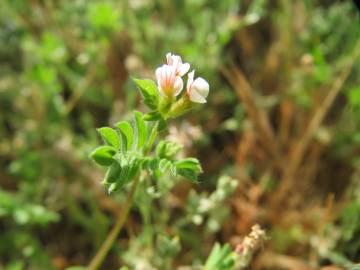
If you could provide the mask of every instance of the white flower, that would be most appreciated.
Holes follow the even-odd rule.
[[[189,70],[190,68],[190,64],[188,63],[182,63],[182,60],[180,56],[171,54],[172,53],[167,53],[166,55],[167,65],[169,65],[175,67],[176,71],[176,75],[180,76],[184,76]]]
[[[208,96],[209,90],[209,85],[203,78],[199,77],[198,78],[194,80],[194,74],[194,70],[188,74],[187,89],[187,93],[189,97],[192,102],[201,103],[206,103],[206,97]]]
[[[176,71],[177,71],[175,67],[171,65],[164,65],[156,69],[156,76],[159,92],[168,96],[177,96],[181,91],[183,87],[183,82],[180,76],[178,76]]]

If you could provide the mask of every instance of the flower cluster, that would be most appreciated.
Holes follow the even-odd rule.
[[[176,97],[180,94],[182,90],[184,85],[182,77],[187,73],[188,73],[188,78],[186,87],[186,91],[184,94],[184,98],[196,103],[206,103],[206,99],[208,95],[209,91],[209,85],[203,78],[199,77],[194,80],[194,75],[195,71],[188,72],[190,67],[190,63],[183,63],[180,56],[169,53],[166,56],[166,62],[167,63],[156,69],[156,78],[158,86],[158,89],[161,95],[166,97],[172,99]]]

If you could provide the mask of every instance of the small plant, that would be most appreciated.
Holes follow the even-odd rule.
[[[102,183],[110,194],[116,191],[121,191],[130,186],[124,208],[116,223],[103,244],[89,265],[87,269],[92,270],[98,269],[112,246],[117,236],[123,227],[134,201],[135,193],[138,188],[156,196],[150,179],[160,180],[164,175],[170,175],[174,178],[181,177],[196,183],[202,170],[200,163],[196,158],[190,157],[178,159],[177,155],[183,147],[177,143],[160,138],[167,127],[167,123],[170,119],[178,117],[193,109],[196,105],[205,103],[209,92],[209,84],[201,77],[194,79],[195,71],[188,72],[190,68],[189,63],[183,63],[180,56],[169,53],[166,56],[166,64],[156,69],[156,75],[157,85],[154,81],[147,79],[133,79],[142,94],[143,101],[151,111],[145,114],[135,110],[133,124],[127,121],[121,121],[115,124],[115,128],[107,127],[98,128],[98,131],[105,144],[100,146],[89,155],[98,165],[108,168]],[[237,186],[237,180],[224,176],[219,179],[217,190],[209,196],[196,194],[192,192],[189,197],[189,204],[188,213],[180,223],[186,224],[190,221],[199,226],[204,215],[208,215],[208,229],[213,232],[217,231],[224,216],[216,213],[227,213],[219,207],[225,199],[234,192]],[[209,270],[224,270],[239,269],[248,265],[254,251],[265,237],[264,231],[258,225],[253,227],[251,234],[244,238],[244,243],[234,251],[227,243],[222,247],[216,243],[203,268]],[[178,237],[170,238],[165,235],[157,235],[159,253],[164,258],[171,258],[177,254],[180,249]],[[188,78],[185,91],[183,91],[184,85],[182,77],[188,73]],[[165,188],[165,192],[170,190]]]
[[[142,94],[144,103],[152,110],[146,114],[136,111],[134,113],[134,125],[126,121],[121,121],[115,124],[115,128],[107,127],[98,128],[98,131],[104,141],[104,145],[98,147],[89,155],[99,165],[108,168],[103,183],[110,194],[131,185],[123,211],[104,243],[90,264],[88,269],[98,269],[123,226],[133,203],[135,193],[140,181],[146,186],[147,178],[159,179],[165,174],[170,174],[174,177],[182,177],[194,182],[198,182],[198,176],[202,171],[199,161],[192,157],[177,159],[177,154],[183,147],[173,142],[164,140],[159,138],[166,129],[168,120],[182,115],[190,110],[200,103],[205,103],[209,92],[209,84],[201,77],[194,79],[195,71],[188,72],[190,68],[189,63],[183,63],[180,56],[169,53],[166,56],[166,64],[156,69],[156,75],[157,85],[154,81],[147,79],[133,79]],[[188,78],[185,91],[183,91],[184,85],[182,77],[188,73]]]

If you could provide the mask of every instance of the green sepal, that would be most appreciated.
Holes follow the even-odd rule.
[[[114,161],[113,156],[115,155],[116,151],[116,150],[114,147],[110,146],[101,146],[97,148],[90,153],[90,157],[98,164],[104,166],[110,166]]]
[[[162,116],[159,111],[155,110],[155,111],[150,112],[144,115],[144,120],[147,121],[156,121],[162,119]]]
[[[164,95],[162,95],[159,102],[158,110],[164,118],[167,118],[167,115],[175,99],[175,98],[170,96]]]
[[[188,96],[187,95],[183,95],[182,98],[181,98],[173,104],[167,114],[166,114],[168,118],[175,118],[180,116],[186,113],[193,108],[195,104],[189,100]]]

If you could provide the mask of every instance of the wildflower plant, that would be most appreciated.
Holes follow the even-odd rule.
[[[123,211],[113,229],[99,251],[91,262],[88,269],[98,269],[123,226],[133,202],[135,193],[139,182],[146,186],[146,179],[152,178],[158,179],[163,175],[168,173],[175,177],[181,177],[194,182],[198,182],[198,176],[202,171],[199,161],[192,157],[177,159],[177,153],[183,148],[176,143],[158,138],[166,129],[169,119],[179,117],[192,109],[199,103],[205,103],[209,92],[209,85],[204,78],[194,78],[194,71],[189,72],[191,64],[183,63],[180,56],[169,53],[166,56],[166,63],[160,67],[156,69],[156,82],[149,79],[133,79],[140,91],[144,102],[151,111],[145,114],[138,111],[134,111],[134,122],[120,121],[112,127],[102,127],[97,130],[105,143],[94,150],[90,156],[97,164],[106,168],[106,173],[102,183],[110,193],[124,190],[127,186],[131,185]],[[188,72],[188,78],[185,91],[183,78]]]
[[[143,169],[151,175],[157,175],[168,170],[175,176],[181,176],[196,182],[198,175],[201,171],[201,166],[196,158],[188,158],[180,160],[175,159],[176,154],[180,151],[181,147],[173,142],[159,140],[153,149],[159,131],[166,129],[166,121],[170,118],[178,117],[193,108],[196,103],[205,103],[209,90],[209,84],[202,78],[198,78],[194,81],[194,70],[189,75],[186,91],[179,97],[184,86],[182,77],[187,73],[190,67],[188,63],[183,64],[180,56],[168,54],[166,55],[167,63],[156,69],[157,86],[153,80],[145,79],[133,79],[142,94],[144,103],[152,110],[145,115],[138,111],[134,111],[134,125],[127,121],[121,121],[115,124],[115,128],[107,127],[98,128],[98,131],[105,143],[93,151],[90,156],[98,164],[108,168],[103,183],[110,193],[121,188],[133,180]]]
[[[161,138],[165,131],[169,120],[180,116],[191,110],[198,104],[204,104],[209,93],[209,84],[202,77],[194,78],[195,70],[190,71],[190,64],[183,62],[180,56],[169,53],[166,56],[166,63],[156,69],[156,82],[149,79],[133,79],[140,91],[144,102],[151,111],[144,114],[138,111],[134,111],[134,122],[120,121],[112,127],[102,127],[97,130],[105,143],[94,150],[90,156],[97,164],[107,168],[102,184],[107,188],[109,194],[125,190],[130,186],[125,204],[119,217],[110,233],[89,265],[87,269],[92,270],[99,268],[125,223],[127,217],[135,198],[138,204],[140,212],[146,212],[144,205],[148,206],[152,198],[157,198],[170,190],[172,183],[162,187],[161,177],[170,175],[175,178],[184,178],[196,183],[199,175],[202,171],[201,165],[197,159],[192,157],[178,158],[182,146],[172,141]],[[227,212],[220,206],[226,198],[234,192],[237,186],[237,180],[224,176],[219,179],[217,190],[209,196],[190,193],[187,212],[177,225],[181,227],[191,223],[201,225],[203,218],[207,216],[207,226],[210,231],[215,232],[219,230],[221,223]],[[260,241],[264,234],[260,228],[256,227],[262,234],[251,243],[250,247],[246,246],[246,255],[238,253],[227,244],[222,247],[216,243],[202,269],[215,270],[233,270],[242,268],[249,263],[252,253],[258,246],[254,241]],[[162,233],[156,236],[156,242],[157,256],[162,256],[159,261],[155,255],[154,260],[158,262],[160,269],[171,269],[171,259],[181,250],[178,236],[170,237]],[[132,260],[133,252],[139,249],[143,250],[144,246],[140,247],[138,242],[130,241],[130,249],[124,255],[124,261],[136,261],[135,269],[155,269],[147,259],[145,253],[142,259]],[[151,179],[156,180],[159,185],[158,190],[154,190]],[[134,196],[137,190],[142,192],[139,197]],[[183,78],[186,74],[188,78],[185,86]],[[145,230],[142,238],[146,239],[146,234]]]

